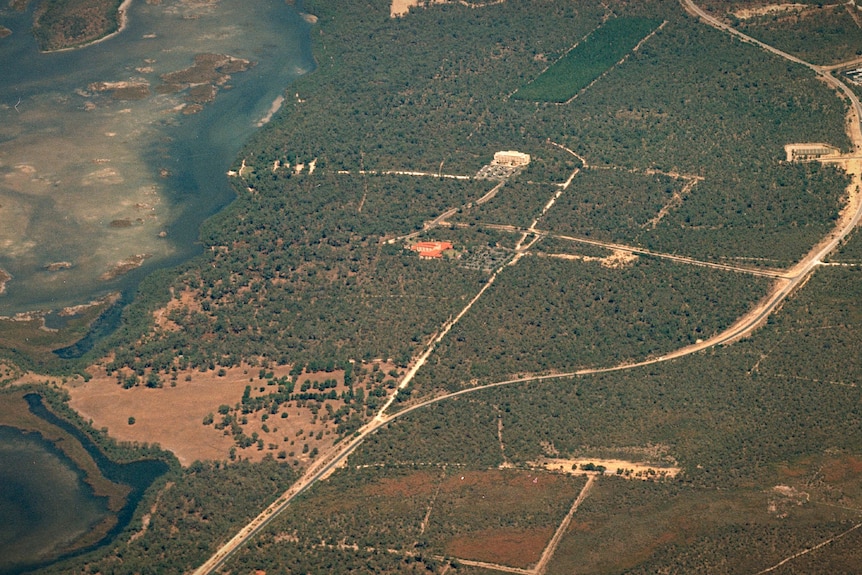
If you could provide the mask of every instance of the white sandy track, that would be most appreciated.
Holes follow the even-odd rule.
[[[818,244],[797,264],[785,273],[767,297],[726,330],[703,342],[685,347],[660,357],[634,363],[562,373],[518,378],[465,389],[421,402],[391,416],[385,413],[395,400],[395,393],[407,386],[421,366],[452,327],[488,289],[502,270],[497,270],[479,292],[455,318],[448,320],[419,357],[400,384],[374,418],[348,439],[310,466],[299,480],[215,552],[193,575],[209,575],[221,566],[231,554],[291,504],[294,498],[316,482],[327,477],[371,434],[395,419],[434,403],[498,386],[565,378],[637,368],[696,353],[708,348],[730,343],[748,335],[763,323],[793,291],[805,282],[824,257],[836,248],[862,220],[862,202],[851,199],[833,231]],[[862,150],[862,129],[860,125],[862,106],[854,93],[844,84],[829,73],[829,69],[813,65],[743,34],[706,13],[690,0],[680,0],[687,10],[699,17],[708,24],[788,60],[812,69],[823,79],[851,100],[850,135],[856,151]],[[516,263],[539,237],[538,233],[530,244],[523,247],[508,267]],[[807,550],[784,560],[788,561],[808,551]]]

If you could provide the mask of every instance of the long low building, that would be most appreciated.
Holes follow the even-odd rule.
[[[422,259],[437,259],[442,258],[443,251],[453,249],[453,243],[442,241],[422,241],[424,242],[419,242],[410,247],[411,250],[417,252]]]
[[[531,155],[516,151],[500,151],[495,153],[493,163],[498,165],[502,165],[514,167],[528,166],[531,160]]]

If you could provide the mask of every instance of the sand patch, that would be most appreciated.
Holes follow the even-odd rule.
[[[610,255],[603,257],[589,256],[577,254],[551,253],[553,254],[538,254],[547,257],[574,261],[595,262],[606,268],[615,269],[622,268],[632,264],[638,260],[638,256],[632,252],[621,250],[614,250]]]
[[[409,13],[409,9],[412,7],[418,6],[422,4],[422,0],[392,0],[390,7],[390,17],[394,18],[403,16]]]
[[[614,475],[628,479],[639,479],[643,480],[673,478],[682,472],[681,468],[672,466],[660,466],[654,464],[617,459],[589,458],[566,459],[558,458],[542,458],[536,461],[527,463],[532,467],[544,469],[549,471],[560,472],[572,475],[585,475],[603,470],[603,474]]]
[[[285,99],[283,95],[279,95],[279,96],[275,98],[268,111],[263,118],[260,119],[256,124],[257,127],[261,127],[270,121],[273,116],[281,107]]]
[[[390,18],[401,17],[407,15],[411,7],[425,7],[436,4],[457,3],[470,8],[480,8],[500,4],[506,0],[489,0],[485,2],[469,2],[466,0],[392,0],[390,7]]]
[[[615,269],[622,268],[632,264],[639,259],[636,254],[630,252],[619,250],[614,250],[613,254],[601,259],[601,264],[603,267]]]
[[[741,20],[751,19],[752,18],[771,14],[791,12],[799,12],[812,7],[811,5],[792,3],[786,3],[782,4],[776,4],[758,7],[746,8],[737,10],[731,13],[737,18]]]

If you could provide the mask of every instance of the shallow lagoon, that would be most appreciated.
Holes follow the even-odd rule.
[[[148,272],[184,261],[201,250],[196,243],[200,222],[226,205],[234,197],[225,175],[241,146],[295,78],[313,68],[306,20],[282,0],[170,0],[148,2],[133,0],[126,30],[103,42],[72,51],[40,54],[29,31],[33,16],[0,5],[0,24],[14,31],[0,43],[0,268],[12,277],[0,298],[0,317],[33,310],[54,310],[87,302],[112,292],[130,292]],[[0,572],[18,570],[12,565],[49,560],[110,514],[105,502],[89,493],[74,465],[39,437],[5,427],[0,432],[0,455],[5,473],[0,479],[4,498],[0,499]],[[211,101],[190,102],[189,92],[163,89],[162,75],[190,68],[199,54],[224,54],[253,63],[244,72],[227,67],[210,82],[216,97]],[[153,463],[121,467],[117,480],[131,484],[146,478]],[[128,506],[118,514],[117,525],[108,540],[127,524],[143,492],[133,492]],[[103,90],[101,83],[129,82],[146,90],[129,91]],[[186,114],[197,103],[198,113]]]
[[[57,554],[105,518],[109,513],[105,499],[93,497],[91,488],[84,484],[71,461],[37,434],[24,432],[8,427],[0,427],[0,500],[0,547],[4,550],[0,557],[0,573],[14,572],[17,565],[39,562]]]
[[[97,548],[110,542],[127,527],[146,491],[154,481],[168,471],[169,465],[163,460],[147,459],[121,464],[109,460],[90,439],[87,435],[47,409],[38,394],[29,393],[23,397],[30,412],[49,426],[41,431],[23,431],[10,427],[0,426],[0,522],[0,575],[16,574]],[[81,446],[87,454],[83,457],[73,444]],[[50,441],[41,435],[47,428]],[[91,468],[87,458],[98,468]]]
[[[295,77],[312,69],[306,20],[282,0],[243,2],[239,0],[169,0],[162,2],[131,2],[127,29],[106,41],[72,51],[41,54],[28,31],[32,16],[0,8],[0,23],[14,32],[0,41],[0,59],[4,67],[0,88],[0,267],[12,276],[0,298],[0,315],[78,305],[115,291],[129,291],[151,270],[179,263],[198,252],[196,241],[200,223],[233,199],[226,174],[239,149]],[[226,67],[209,82],[216,97],[210,102],[198,92],[167,90],[162,75],[190,68],[199,54],[224,54],[252,63],[244,72]],[[129,82],[135,89],[110,89]]]

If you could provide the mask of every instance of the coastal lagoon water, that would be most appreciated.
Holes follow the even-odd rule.
[[[37,434],[27,433],[9,427],[0,427],[0,541],[0,573],[11,572],[18,565],[36,563],[57,554],[67,545],[83,535],[109,514],[106,501],[92,496],[92,490],[84,484],[71,461]]]
[[[154,2],[132,1],[125,30],[100,43],[69,51],[41,54],[29,32],[33,15],[0,7],[0,24],[14,31],[0,42],[0,267],[10,278],[0,299],[0,317],[35,310],[54,310],[87,302],[115,291],[129,292],[151,270],[179,263],[201,250],[196,243],[201,222],[227,204],[233,196],[226,174],[241,146],[295,78],[313,68],[306,19],[283,0],[167,0]],[[204,79],[189,67],[203,54],[226,55],[234,58]]]
[[[133,0],[128,9],[128,25],[122,32],[102,42],[71,51],[41,54],[30,32],[33,12],[15,12],[6,1],[0,7],[0,24],[14,33],[0,40],[0,271],[0,317],[34,310],[46,312],[89,302],[112,292],[132,293],[143,277],[158,268],[175,265],[200,252],[197,233],[202,222],[234,198],[226,174],[241,147],[296,77],[312,69],[307,20],[283,0]],[[80,473],[69,460],[38,436],[3,427],[0,431],[0,572],[7,572],[15,564],[48,561],[72,540],[104,520],[108,507],[81,483]],[[102,544],[126,526],[146,486],[164,470],[165,463],[142,462],[116,468],[117,481],[133,486],[128,505],[118,514],[117,527]],[[213,70],[188,72],[197,59]],[[114,469],[102,460],[100,467]]]
[[[111,541],[128,526],[140,501],[151,484],[169,470],[168,464],[160,460],[143,460],[120,464],[109,460],[85,434],[47,409],[38,395],[29,393],[25,398],[32,413],[48,423],[65,431],[69,435],[62,442],[77,441],[92,458],[103,478],[122,488],[119,493],[126,492],[125,500],[112,510],[107,497],[95,495],[92,487],[85,482],[85,473],[54,443],[45,439],[38,433],[0,426],[0,548],[0,575],[16,574],[94,549]]]

